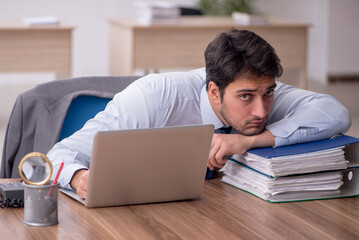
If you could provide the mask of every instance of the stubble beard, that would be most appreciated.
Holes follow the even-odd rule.
[[[256,127],[251,127],[247,126],[253,121],[258,120],[263,120],[261,119],[255,118],[248,120],[246,120],[244,124],[242,124],[238,121],[235,122],[230,120],[231,119],[232,119],[225,105],[222,105],[221,110],[220,108],[220,113],[223,119],[233,128],[240,134],[247,136],[250,136],[257,135],[263,132],[267,123],[267,119],[268,119],[266,116],[265,122],[263,125]]]

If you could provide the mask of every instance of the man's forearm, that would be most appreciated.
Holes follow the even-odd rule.
[[[249,137],[250,144],[248,149],[247,150],[254,148],[264,147],[268,147],[275,146],[275,136],[268,130],[264,130],[261,134],[250,136]]]

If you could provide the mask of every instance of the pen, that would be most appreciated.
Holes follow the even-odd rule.
[[[64,162],[62,162],[54,179],[51,185],[55,185],[57,182],[57,180],[60,174],[64,164]],[[48,196],[51,196],[53,190],[53,186],[49,191]]]

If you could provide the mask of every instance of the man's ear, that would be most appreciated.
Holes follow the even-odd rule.
[[[208,95],[209,99],[212,104],[219,104],[221,103],[221,99],[220,92],[218,87],[215,83],[211,81],[208,86]]]

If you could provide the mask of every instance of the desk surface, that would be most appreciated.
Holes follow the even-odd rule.
[[[0,229],[1,237],[5,239],[140,239],[342,239],[359,239],[359,197],[328,200],[298,202],[288,203],[268,203],[245,192],[223,183],[218,178],[206,181],[202,197],[199,200],[129,206],[89,209],[61,193],[59,195],[59,225],[47,227],[31,227],[23,223],[23,209],[0,208]]]

